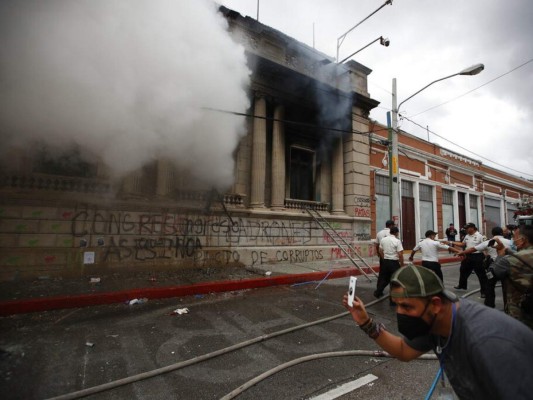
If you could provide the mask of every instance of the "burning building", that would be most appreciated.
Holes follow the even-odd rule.
[[[215,58],[209,49],[190,52],[184,43],[169,48],[185,63],[189,54],[194,60],[190,68],[201,71],[199,80],[188,86],[188,79],[169,85],[158,83],[157,74],[145,75],[154,66],[144,58],[129,64],[116,59],[109,72],[119,67],[115,80],[94,79],[90,63],[83,63],[84,79],[90,84],[80,87],[78,76],[66,73],[73,81],[58,91],[62,97],[41,98],[19,120],[3,114],[2,133],[11,138],[5,148],[1,173],[0,238],[2,280],[46,274],[68,275],[120,268],[123,272],[140,268],[169,270],[195,267],[236,265],[248,268],[267,263],[293,263],[347,258],[318,221],[323,219],[362,256],[372,255],[369,132],[369,111],[379,104],[367,92],[367,77],[372,70],[354,61],[339,66],[332,58],[269,27],[222,6],[206,24],[223,27],[204,40],[213,41],[218,49],[221,31],[233,44],[231,59]],[[79,101],[79,92],[91,92],[96,81],[111,98],[97,94],[94,102]],[[24,104],[23,90],[2,99],[3,104]],[[96,110],[102,101],[105,112],[88,113],[71,123],[69,117],[79,114],[79,108]],[[77,131],[81,132],[66,140],[56,132]],[[147,80],[133,90],[121,81],[136,82]],[[116,51],[104,51],[104,56],[116,58]],[[158,67],[157,71],[164,77],[171,71]],[[117,50],[132,45],[126,42],[119,42]],[[167,54],[163,49],[156,56],[166,60]],[[42,114],[40,109],[60,104]],[[50,63],[65,54],[57,52]],[[141,46],[145,36],[135,36]],[[15,140],[23,130],[25,140]],[[69,120],[56,126],[57,119]],[[137,149],[152,149],[141,154]],[[89,133],[80,127],[92,127]],[[127,121],[120,126],[115,120]],[[237,69],[236,77],[228,78]]]

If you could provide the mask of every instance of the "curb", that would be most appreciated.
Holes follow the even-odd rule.
[[[351,276],[363,275],[357,268],[344,268],[327,271],[320,271],[301,274],[292,274],[261,278],[247,279],[236,281],[224,281],[200,283],[184,286],[176,286],[156,288],[145,288],[103,293],[59,296],[44,298],[16,300],[0,302],[0,316],[46,311],[59,309],[76,308],[125,302],[135,298],[143,298],[154,299],[180,297],[202,294],[242,290],[316,281],[327,279],[336,279]],[[460,258],[451,257],[439,259],[440,263],[456,262]],[[370,268],[362,268],[367,274],[371,273]],[[379,271],[379,266],[371,266],[375,271]],[[413,263],[419,266],[422,261],[418,260]]]

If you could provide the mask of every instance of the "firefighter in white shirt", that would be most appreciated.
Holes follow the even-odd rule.
[[[460,277],[458,286],[453,287],[456,289],[463,290],[467,290],[467,281],[473,270],[479,278],[481,298],[485,298],[488,279],[486,275],[483,263],[484,256],[482,252],[476,250],[473,252],[466,255],[461,262],[460,271]],[[483,236],[479,233],[475,224],[473,223],[468,223],[465,227],[467,233],[462,242],[451,242],[455,246],[461,247],[465,250],[475,247],[483,242],[484,240]]]
[[[460,251],[435,240],[437,233],[429,229],[425,234],[425,239],[420,241],[412,250],[409,260],[413,261],[415,253],[420,249],[422,253],[422,266],[432,270],[443,282],[443,276],[439,260],[438,253],[439,249],[448,250],[458,253]]]
[[[376,291],[374,292],[374,296],[378,298],[383,295],[383,290],[389,285],[391,278],[395,271],[404,265],[403,248],[401,241],[398,239],[399,231],[398,227],[394,226],[390,228],[390,235],[383,238],[380,242],[379,249],[380,253],[383,257],[378,278]],[[391,305],[394,305],[391,299]]]
[[[380,249],[381,240],[385,237],[390,235],[390,228],[394,227],[395,225],[394,221],[388,219],[385,223],[386,227],[379,231],[376,236],[375,243],[376,253],[378,254],[380,271],[379,273],[381,276],[381,272],[383,269],[383,255]],[[382,291],[381,293],[376,290],[373,295],[377,298],[381,297],[383,295]],[[379,283],[379,277],[378,280]]]

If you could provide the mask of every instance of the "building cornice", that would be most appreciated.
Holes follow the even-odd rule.
[[[482,170],[472,170],[467,167],[453,163],[447,158],[426,152],[420,150],[402,143],[399,143],[399,148],[403,149],[407,153],[409,153],[409,157],[425,163],[432,161],[442,164],[448,165],[449,169],[477,178],[481,177],[485,181],[492,182],[525,192],[533,194],[533,189],[523,186],[518,183],[498,177]],[[372,143],[381,144],[379,139],[372,137]],[[445,154],[449,153],[454,154],[458,154],[439,147],[440,150],[444,150]],[[471,165],[480,165],[474,160],[471,159]],[[386,150],[375,148],[374,150],[386,153]],[[436,166],[431,166],[432,168],[436,168],[446,172],[446,169],[440,168]],[[460,159],[460,155],[455,159]],[[443,155],[442,151],[439,152]]]

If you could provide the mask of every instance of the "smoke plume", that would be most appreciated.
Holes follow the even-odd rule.
[[[0,4],[0,132],[4,149],[9,145],[28,146],[38,141],[44,141],[53,148],[67,148],[75,144],[82,150],[82,154],[100,158],[115,175],[121,176],[161,157],[169,159],[177,166],[188,170],[201,181],[221,187],[231,184],[233,177],[233,153],[244,130],[243,118],[207,111],[203,107],[218,108],[244,112],[249,104],[246,93],[250,72],[247,67],[243,47],[234,43],[227,32],[227,22],[217,12],[216,5],[208,0],[3,0]]]

